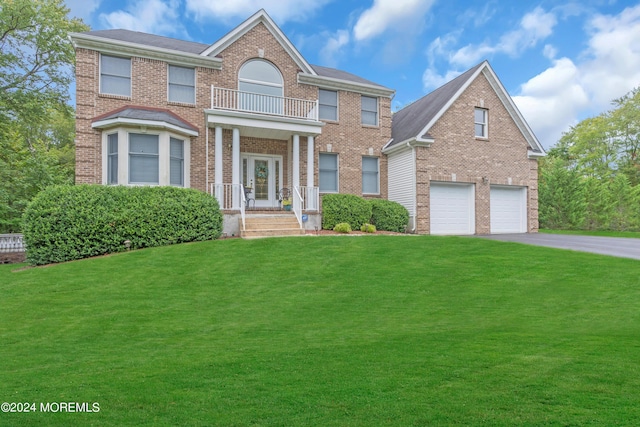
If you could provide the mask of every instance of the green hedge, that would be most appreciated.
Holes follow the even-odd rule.
[[[359,229],[365,223],[370,222],[371,216],[371,206],[367,201],[360,197],[348,194],[328,194],[322,197],[322,229],[332,230],[338,223],[349,223],[352,229]]]
[[[128,240],[132,249],[167,245],[177,243],[215,239],[220,236],[222,227],[222,216],[217,200],[197,190],[171,187],[139,187],[80,185],[76,186],[55,186],[47,188],[36,196],[26,208],[23,218],[23,228],[24,240],[27,247],[27,261],[34,265],[38,265],[78,259],[126,250],[124,242]]]
[[[407,226],[409,221],[409,214],[406,208],[397,202],[381,199],[369,199],[372,209],[371,224],[374,224],[378,230],[383,230],[397,232],[405,232]]]

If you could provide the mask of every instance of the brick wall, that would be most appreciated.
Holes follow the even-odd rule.
[[[537,161],[528,157],[528,144],[484,75],[480,74],[476,79],[429,131],[435,140],[432,146],[417,148],[417,233],[429,233],[429,181],[452,181],[463,182],[475,184],[475,192],[476,234],[485,234],[490,232],[490,184],[527,186],[528,231],[532,232],[537,231],[538,223]],[[488,108],[488,138],[476,138],[474,131],[474,107]]]
[[[298,66],[263,24],[258,24],[220,54],[223,64],[222,70],[214,70],[200,67],[196,67],[196,105],[188,105],[167,102],[168,67],[166,62],[136,57],[132,58],[132,97],[124,97],[99,94],[99,52],[77,48],[76,55],[77,102],[76,141],[76,183],[100,183],[102,175],[101,131],[91,128],[91,119],[126,105],[142,106],[169,109],[198,128],[200,136],[191,138],[191,187],[206,191],[206,180],[213,183],[215,158],[213,129],[209,129],[209,168],[206,172],[206,125],[203,110],[210,108],[211,85],[237,90],[238,71],[247,60],[260,57],[273,63],[280,71],[284,79],[284,97],[314,100],[318,99],[318,87],[297,83]],[[381,155],[381,147],[389,141],[391,133],[390,98],[379,98],[379,126],[371,127],[360,125],[360,94],[339,91],[339,122],[325,125],[321,136],[315,138],[314,157],[314,183],[318,184],[318,154],[327,150],[327,144],[332,144],[332,152],[339,154],[340,174],[340,192],[362,194],[361,165],[362,155],[370,155],[369,148],[373,148],[373,155],[380,157],[380,185],[381,197],[386,197],[387,181],[386,156]],[[289,157],[291,140],[270,140],[246,137],[241,134],[241,152],[247,152],[282,155],[285,162],[284,172],[287,185],[291,183],[291,163]],[[231,183],[231,130],[225,130],[223,138],[224,181]],[[300,184],[306,185],[307,139],[300,137]]]

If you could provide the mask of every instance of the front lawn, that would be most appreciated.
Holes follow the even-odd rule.
[[[156,248],[14,272],[14,266],[0,265],[0,402],[98,402],[98,413],[0,413],[0,425],[198,426],[297,425],[331,426],[436,425],[633,425],[640,419],[640,261],[479,239],[419,236],[324,237],[233,239]]]

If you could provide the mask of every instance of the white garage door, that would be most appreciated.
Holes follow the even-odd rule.
[[[491,186],[490,193],[490,219],[491,233],[523,233],[527,232],[526,187],[509,187]]]
[[[473,184],[445,183],[431,182],[430,187],[430,226],[431,234],[475,234],[475,217],[474,188]]]

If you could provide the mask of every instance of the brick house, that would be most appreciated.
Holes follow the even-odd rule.
[[[395,91],[344,71],[309,64],[262,9],[211,46],[125,30],[102,30],[70,35],[76,49],[76,182],[109,185],[174,185],[199,189],[217,197],[225,215],[224,231],[229,234],[241,234],[251,209],[280,210],[283,199],[291,200],[299,228],[312,228],[320,224],[322,194],[349,193],[371,198],[389,198],[405,205],[412,214],[412,229],[420,233],[449,232],[428,224],[439,214],[429,209],[436,185],[468,183],[476,188],[476,227],[469,232],[489,232],[489,187],[525,188],[528,231],[537,230],[537,190],[536,157],[544,152],[486,62],[445,85],[453,103],[442,103],[433,117],[423,114],[423,105],[428,96],[395,114],[392,120],[390,103]],[[473,117],[475,105],[485,113],[485,129],[490,129],[490,137],[473,138]],[[484,148],[467,146],[467,129],[471,129],[471,141],[484,141]],[[407,183],[402,173],[409,165],[414,173]],[[477,178],[490,180],[490,184],[479,183]]]

